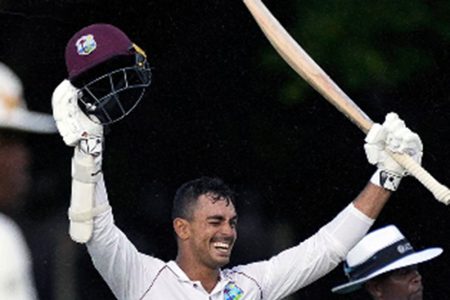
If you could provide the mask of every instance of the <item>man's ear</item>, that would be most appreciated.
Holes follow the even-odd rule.
[[[176,234],[181,240],[185,240],[189,238],[190,236],[190,226],[189,222],[185,219],[181,218],[175,218],[173,221],[173,227]]]
[[[381,283],[379,281],[375,280],[370,280],[364,284],[365,288],[373,298],[374,299],[381,299],[382,293]]]

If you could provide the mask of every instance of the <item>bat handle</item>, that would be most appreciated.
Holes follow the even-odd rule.
[[[411,157],[409,155],[391,152],[388,153],[402,166],[420,182],[429,190],[431,191],[437,200],[447,205],[450,203],[450,189],[440,183],[429,173]]]

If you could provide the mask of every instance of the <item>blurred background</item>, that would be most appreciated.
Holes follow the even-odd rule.
[[[147,52],[153,71],[153,82],[143,101],[129,117],[111,127],[106,139],[104,169],[110,200],[114,209],[116,222],[141,251],[168,260],[175,258],[176,248],[170,221],[171,200],[177,187],[188,180],[204,175],[221,177],[238,191],[239,237],[233,256],[232,265],[268,258],[279,251],[296,244],[315,232],[350,202],[365,185],[376,168],[367,163],[363,148],[364,134],[301,79],[277,54],[263,35],[242,1],[219,0],[199,1],[147,0],[124,1],[86,0],[0,0],[0,60],[10,66],[22,79],[29,108],[50,114],[52,90],[67,76],[64,61],[64,48],[71,36],[81,28],[94,23],[110,23],[122,29],[137,44]],[[376,122],[383,122],[386,113],[396,111],[410,128],[419,133],[424,144],[423,166],[442,183],[450,185],[450,163],[446,155],[450,152],[450,100],[448,90],[450,79],[450,2],[417,0],[345,1],[266,1],[265,4],[312,57],[359,106]],[[93,268],[84,246],[72,242],[68,236],[67,210],[70,197],[70,162],[72,150],[64,145],[59,135],[31,136],[27,139],[33,154],[32,176],[34,180],[27,202],[14,216],[24,232],[32,254],[36,284],[41,299],[114,299],[109,289]],[[417,249],[430,246],[442,246],[445,253],[438,258],[421,266],[426,299],[446,299],[450,293],[450,240],[450,210],[413,178],[405,178],[373,228],[395,223]],[[330,289],[346,280],[340,265],[336,270],[288,299],[365,299],[363,293],[342,297],[331,294]]]

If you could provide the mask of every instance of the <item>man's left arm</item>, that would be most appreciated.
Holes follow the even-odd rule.
[[[267,261],[242,267],[252,274],[262,274],[259,279],[265,296],[271,299],[279,299],[283,298],[323,276],[333,269],[340,263],[351,248],[365,235],[388,200],[392,192],[396,190],[402,177],[407,175],[404,169],[400,166],[386,153],[386,149],[396,152],[407,153],[415,158],[420,164],[422,155],[422,144],[419,137],[405,126],[403,121],[395,114],[388,114],[383,125],[376,124],[366,137],[365,149],[369,162],[377,166],[375,174],[371,177],[370,181],[355,199],[329,223],[324,226],[314,235],[297,246],[284,251]]]
[[[244,274],[248,277],[253,279],[257,282],[261,289],[265,299],[282,299],[313,282],[326,274],[336,267],[343,259],[351,247],[365,235],[374,221],[359,210],[351,203],[330,222],[325,225],[315,234],[298,245],[283,251],[277,255],[268,260],[237,267],[234,270]]]

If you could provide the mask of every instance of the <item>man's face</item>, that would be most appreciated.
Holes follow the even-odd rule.
[[[212,269],[220,268],[228,263],[230,259],[232,249],[237,236],[236,228],[237,216],[234,205],[230,202],[224,199],[215,199],[212,195],[206,194],[199,197],[193,212],[192,220],[189,222],[191,230],[191,237],[189,241],[190,247],[196,258],[198,263]]]
[[[379,292],[375,298],[375,299],[392,300],[422,300],[423,296],[423,287],[420,273],[418,271],[416,266],[412,266],[399,269],[392,272],[387,276],[382,276],[384,277],[377,281],[377,291]]]
[[[0,210],[10,210],[21,204],[19,202],[28,189],[30,178],[29,172],[30,154],[27,148],[22,140],[9,137],[4,137],[0,135]]]

